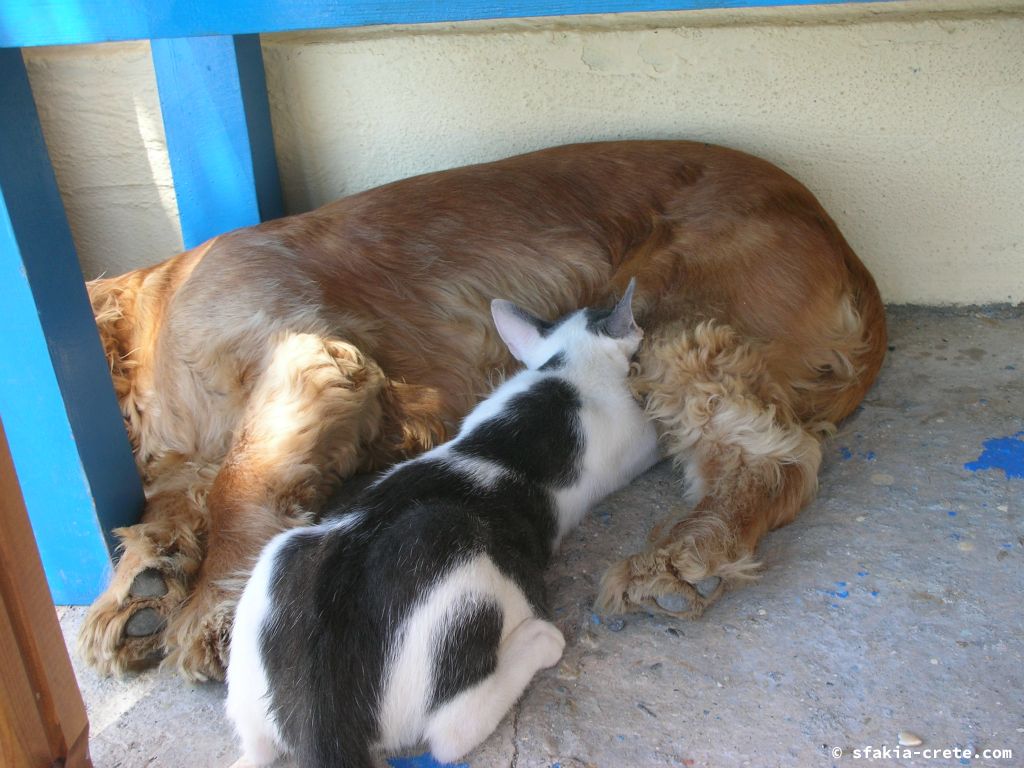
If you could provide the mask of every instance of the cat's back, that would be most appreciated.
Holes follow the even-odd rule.
[[[542,487],[490,457],[471,455],[450,448],[401,465],[364,493],[360,503],[366,511],[369,542],[365,552],[365,569],[373,574],[377,583],[420,592],[440,580],[444,572],[481,553],[502,561],[514,558],[531,560],[533,567],[543,567],[554,530],[550,497]],[[371,603],[387,597],[375,595],[365,595]]]

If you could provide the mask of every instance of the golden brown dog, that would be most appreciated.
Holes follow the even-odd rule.
[[[765,532],[791,521],[815,491],[822,437],[860,402],[882,364],[886,337],[883,308],[874,282],[824,210],[802,185],[767,162],[728,149],[686,142],[616,142],[560,147],[506,160],[412,178],[350,197],[314,211],[229,233],[157,266],[90,283],[89,291],[148,501],[141,523],[119,531],[124,547],[112,584],[92,607],[79,639],[86,658],[104,671],[119,671],[161,652],[190,679],[221,678],[238,582],[266,540],[285,527],[304,523],[340,479],[387,465],[443,441],[494,379],[514,365],[490,326],[488,302],[502,296],[549,319],[583,305],[609,300],[637,277],[636,314],[647,334],[634,384],[662,433],[665,453],[678,463],[692,514],[656,527],[646,550],[610,567],[602,583],[598,607],[617,612],[641,607],[695,617],[730,584],[752,577],[756,544]]]

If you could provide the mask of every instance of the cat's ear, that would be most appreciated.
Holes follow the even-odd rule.
[[[637,328],[632,310],[632,300],[636,282],[632,277],[624,294],[603,324],[603,331],[612,338],[623,338],[636,332]]]
[[[491,310],[497,331],[514,357],[525,364],[531,350],[541,341],[545,323],[511,302],[497,299],[491,303]]]

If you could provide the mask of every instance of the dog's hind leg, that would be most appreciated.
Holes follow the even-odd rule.
[[[352,345],[313,334],[286,333],[275,339],[267,365],[255,385],[235,438],[206,498],[209,521],[207,553],[191,595],[170,619],[166,637],[168,656],[164,663],[175,666],[189,680],[221,679],[226,665],[231,624],[235,606],[246,577],[263,545],[280,530],[304,523],[337,478],[351,475],[359,468],[368,444],[378,436],[382,414],[381,393],[387,382],[379,367]]]
[[[679,616],[696,617],[721,594],[726,585],[752,579],[756,570],[755,552],[759,539],[768,531],[791,521],[815,492],[821,456],[820,442],[829,425],[810,428],[793,415],[786,390],[774,380],[762,349],[746,341],[729,327],[704,323],[689,331],[678,326],[658,331],[641,353],[637,392],[646,398],[646,409],[658,425],[666,451],[684,471],[685,495],[696,508],[685,518],[661,522],[651,533],[647,549],[613,565],[603,578],[597,604],[600,610],[613,613],[644,607]]]

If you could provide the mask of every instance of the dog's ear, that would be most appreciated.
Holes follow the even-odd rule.
[[[491,303],[491,310],[497,331],[514,357],[525,364],[530,353],[541,340],[546,323],[511,302],[497,299]]]

